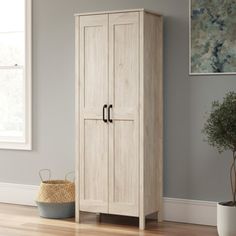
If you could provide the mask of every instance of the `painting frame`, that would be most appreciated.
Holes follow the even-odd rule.
[[[201,76],[205,75],[209,76],[220,75],[236,75],[236,69],[235,72],[192,72],[192,16],[192,1],[197,1],[195,0],[189,0],[189,75],[192,76]]]

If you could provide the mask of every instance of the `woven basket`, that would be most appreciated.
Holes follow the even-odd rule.
[[[75,200],[75,186],[74,182],[72,182],[66,179],[68,174],[66,175],[65,180],[50,180],[44,181],[42,177],[41,172],[46,170],[49,171],[49,176],[51,176],[51,171],[47,169],[42,169],[44,170],[40,170],[39,174],[42,181],[40,185],[38,196],[36,201],[38,202],[49,203],[65,203],[74,202]]]

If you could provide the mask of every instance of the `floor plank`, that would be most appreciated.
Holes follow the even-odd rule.
[[[214,227],[184,224],[169,222],[165,222],[157,224],[154,220],[148,220],[147,225],[147,230],[143,231],[138,229],[138,219],[130,217],[115,216],[101,215],[101,222],[98,215],[85,213],[82,216],[82,223],[78,224],[74,222],[74,219],[60,220],[52,220],[39,217],[36,207],[21,206],[17,205],[0,204],[0,236],[77,236],[106,236],[110,235],[115,236],[170,236],[217,236],[216,228]]]

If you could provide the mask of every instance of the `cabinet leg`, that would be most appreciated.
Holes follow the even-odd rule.
[[[158,210],[156,213],[156,218],[157,224],[159,222],[159,218],[160,216]]]
[[[145,216],[140,216],[139,219],[139,228],[140,230],[144,230],[145,228],[145,222],[146,224],[145,220]]]
[[[163,211],[158,211],[157,214],[157,221],[159,222],[163,222]]]
[[[78,223],[80,223],[80,211],[76,211],[75,216],[75,221]]]
[[[100,221],[101,223],[102,218],[101,220],[102,215],[101,217],[102,214],[100,213],[96,213],[96,215],[99,223]]]
[[[159,222],[159,212],[158,211],[155,213],[156,217],[156,221]]]

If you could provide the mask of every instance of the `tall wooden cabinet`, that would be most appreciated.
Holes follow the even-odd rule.
[[[163,27],[162,16],[141,9],[120,11],[87,13],[76,15],[76,158],[76,220],[80,220],[80,211],[125,215],[140,217],[140,228],[145,228],[145,216],[159,211],[158,220],[162,219],[162,168],[163,116],[162,67],[163,33]]]

